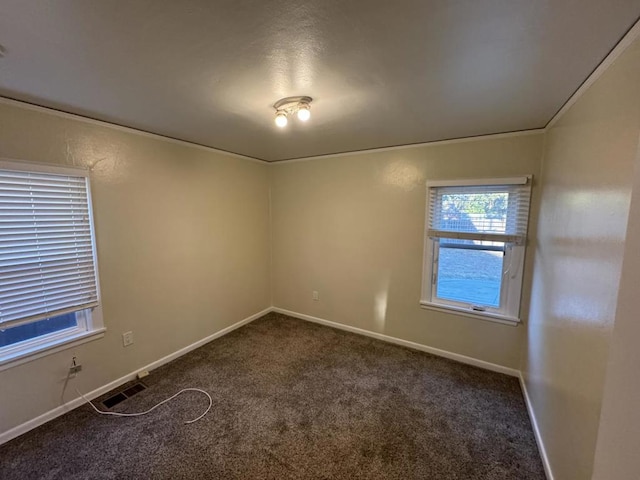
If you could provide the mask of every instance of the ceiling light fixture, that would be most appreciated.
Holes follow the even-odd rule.
[[[287,97],[280,100],[273,105],[276,111],[275,122],[278,127],[282,128],[286,126],[288,122],[288,116],[296,114],[300,121],[306,122],[310,117],[310,105],[312,101],[312,98],[307,96],[297,96],[295,97]]]
[[[286,126],[288,122],[287,115],[285,112],[277,112],[276,115],[275,122],[278,127],[282,128]]]

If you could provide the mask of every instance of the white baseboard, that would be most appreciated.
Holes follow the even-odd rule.
[[[541,434],[530,399],[525,381],[521,371],[520,373],[519,379],[525,402],[532,426],[534,434],[543,465],[547,480],[554,480],[554,476],[549,461]]]
[[[255,320],[272,311],[271,306],[236,323],[198,341],[164,357],[94,390],[85,395],[90,400],[98,397],[120,386],[129,381],[134,380],[139,372],[145,370],[150,371],[170,362],[171,361],[237,329]],[[9,441],[39,426],[64,414],[85,403],[83,399],[78,397],[37,417],[0,434],[0,445]]]
[[[135,377],[138,372],[145,370],[151,371],[202,346],[235,330],[271,312],[273,307],[269,307],[238,322],[215,333],[158,360],[136,371],[133,375]]]
[[[179,357],[235,330],[273,311],[308,321],[366,336],[394,344],[425,352],[488,370],[521,378],[522,386],[538,444],[541,445],[540,437],[521,376],[520,372],[514,369],[428,346],[378,333],[299,313],[276,307],[270,307],[179,350],[92,391],[85,395],[88,399],[94,399],[136,378],[137,373],[144,370],[151,371]],[[84,403],[83,399],[78,397],[37,417],[0,434],[0,445],[29,431],[76,408]],[[546,471],[550,472],[546,455],[544,449],[540,448],[541,454]],[[549,480],[553,480],[552,476],[548,473]]]
[[[272,311],[280,313],[304,320],[370,337],[390,343],[429,353],[438,356],[446,358],[481,368],[515,377],[519,377],[520,373],[518,370],[455,353],[443,350],[417,343],[362,329],[296,312],[291,311],[277,307],[272,307]]]

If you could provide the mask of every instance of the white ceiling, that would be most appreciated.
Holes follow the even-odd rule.
[[[7,54],[0,61],[0,95],[87,116],[265,160],[276,160],[543,127],[640,16],[640,0],[216,0],[163,1],[155,0],[66,0],[48,1],[0,0],[0,42]],[[306,95],[313,97],[312,118],[307,124],[292,121],[284,131],[274,126],[272,104],[283,96]]]

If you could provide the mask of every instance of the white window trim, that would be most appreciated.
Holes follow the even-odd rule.
[[[478,319],[513,326],[517,326],[520,322],[520,318],[496,314],[488,312],[476,312],[468,309],[455,306],[445,306],[441,304],[424,301],[420,301],[420,307],[427,310],[431,310],[454,315]]]
[[[521,256],[516,274],[509,279],[507,288],[501,288],[501,303],[506,306],[500,311],[486,307],[484,311],[474,309],[474,305],[448,301],[443,299],[434,302],[434,276],[436,265],[433,258],[437,256],[436,250],[439,239],[435,239],[429,236],[430,208],[430,189],[436,187],[461,186],[490,186],[525,185],[532,181],[532,175],[518,177],[450,180],[439,180],[427,182],[427,195],[425,219],[423,266],[422,288],[420,306],[425,309],[431,310],[515,326],[521,322],[520,316],[524,263],[525,265],[526,243],[522,245],[508,244],[502,264],[508,264],[514,256]]]
[[[435,187],[458,186],[487,186],[498,185],[502,186],[509,185],[525,185],[532,179],[532,175],[528,175],[524,176],[503,178],[495,178],[473,179],[445,180],[431,180],[426,183],[427,188]]]
[[[86,328],[74,327],[45,335],[13,345],[5,347],[7,350],[0,355],[0,371],[6,370],[43,357],[104,337],[107,328],[102,327]],[[96,317],[95,308],[92,317]]]
[[[35,162],[27,162],[3,159],[0,158],[0,169],[47,173],[83,177],[87,179],[87,191],[88,211],[90,219],[92,244],[98,302],[97,306],[75,312],[78,325],[74,327],[20,342],[16,344],[0,348],[0,371],[8,369],[42,357],[104,337],[106,330],[103,323],[95,233],[91,188],[88,169],[74,167],[67,167]]]

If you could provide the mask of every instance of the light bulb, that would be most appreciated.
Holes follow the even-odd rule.
[[[276,115],[275,120],[276,125],[281,128],[285,127],[287,125],[288,121],[286,113],[282,112],[278,112]]]
[[[304,104],[299,107],[299,108],[297,112],[298,119],[304,122],[306,122],[310,117],[310,109],[309,105]]]

